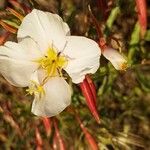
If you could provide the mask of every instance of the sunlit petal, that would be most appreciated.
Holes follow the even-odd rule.
[[[80,36],[68,36],[67,40],[67,44],[65,50],[64,49],[64,53],[68,58],[68,63],[66,68],[65,69],[72,79],[72,80],[74,83],[78,83],[82,82],[85,77],[86,74],[91,73],[95,73],[97,70],[99,66],[99,61],[101,53],[100,49],[97,43],[90,39]]]
[[[41,50],[48,50],[46,49],[50,46],[53,46],[60,50],[62,50],[63,49],[66,42],[65,36],[69,34],[70,32],[68,25],[65,23],[63,21],[58,15],[47,12],[45,12],[38,10],[34,9],[33,11],[24,18],[22,23],[18,31],[18,40],[22,40],[21,39],[29,36],[30,37],[34,39],[40,46]]]
[[[60,113],[61,112],[70,104],[71,100],[71,91],[69,86],[65,80],[63,78],[59,77],[51,77],[46,83],[43,88],[44,88],[45,94],[40,97],[37,95],[36,95],[32,105],[32,113],[33,113],[38,116],[49,117],[54,116]]]
[[[33,62],[32,63],[32,59],[37,57],[40,55],[35,43],[31,40],[31,41],[28,39],[26,39],[19,43],[20,44],[13,42],[6,42],[6,44],[5,45],[0,47],[0,72],[8,82],[16,86],[23,87],[28,86],[28,83],[30,79],[32,73],[36,70],[38,66]],[[28,44],[30,45],[25,45]],[[33,51],[34,49],[34,53]]]

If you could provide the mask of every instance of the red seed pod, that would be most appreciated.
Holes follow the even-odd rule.
[[[46,117],[42,118],[42,119],[45,129],[45,130],[48,138],[51,134],[52,129],[51,131],[52,126],[52,123],[50,119],[51,118],[47,118]]]
[[[11,33],[7,32],[3,34],[0,38],[0,45],[3,45],[6,41],[10,34]]]
[[[57,121],[56,119],[53,120],[55,131],[56,137],[58,141],[60,150],[65,150],[66,149],[65,146],[66,148],[64,141],[59,132]]]
[[[92,150],[98,150],[99,149],[97,143],[93,137],[87,129],[85,126],[84,128],[84,126],[80,119],[78,115],[76,113],[76,118],[78,122],[80,125],[80,127],[82,130],[89,145]]]
[[[98,113],[95,103],[95,102],[92,92],[86,79],[84,79],[83,82],[80,83],[80,86],[82,93],[86,100],[86,102],[92,114],[98,123],[100,123],[100,119]]]
[[[144,37],[147,27],[147,14],[146,10],[147,12],[146,0],[136,0],[136,4],[138,13],[138,20],[140,25],[141,31],[141,36]]]
[[[40,147],[42,149],[43,142],[38,128],[36,127],[35,131],[36,141],[36,145],[38,150],[40,150]]]
[[[96,102],[97,96],[96,89],[95,85],[90,76],[91,75],[86,75],[85,77],[88,83],[90,88],[93,95],[95,105],[96,107]]]

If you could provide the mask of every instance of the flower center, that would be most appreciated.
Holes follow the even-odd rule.
[[[63,67],[67,64],[67,60],[65,56],[61,56],[61,53],[57,53],[53,48],[48,48],[47,52],[45,56],[41,58],[36,61],[37,62],[39,63],[40,67],[46,71],[48,77],[53,77],[58,75],[62,76],[62,72],[61,74]]]
[[[125,71],[127,68],[127,63],[125,62],[120,65],[120,70]]]
[[[45,72],[46,70],[46,75],[41,84],[39,84],[36,82],[32,80],[31,79],[31,83],[29,87],[26,91],[28,92],[28,94],[32,95],[34,95],[32,94],[37,95],[41,98],[41,96],[45,94],[45,92],[43,86],[47,81],[50,78],[48,77],[53,77],[58,76],[56,75],[62,76],[62,71],[63,67],[67,64],[67,59],[66,57],[61,55],[61,53],[57,53],[54,48],[48,48],[46,55],[41,58],[40,58],[36,60],[33,61],[39,64],[39,68],[42,68]]]

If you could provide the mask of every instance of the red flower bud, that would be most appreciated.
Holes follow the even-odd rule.
[[[95,103],[95,102],[92,92],[88,83],[86,79],[84,79],[84,81],[80,83],[80,86],[82,93],[86,100],[86,102],[92,114],[98,123],[100,123],[100,119],[98,113]]]
[[[91,75],[86,75],[86,77],[85,77],[88,83],[90,88],[93,95],[93,97],[95,105],[96,107],[96,101],[97,97],[96,99],[97,96],[96,89],[95,85],[90,76]]]

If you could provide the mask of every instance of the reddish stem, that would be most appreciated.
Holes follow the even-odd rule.
[[[19,21],[22,21],[24,17],[24,16],[19,13],[13,9],[8,7],[7,6],[7,10],[12,14],[19,19],[21,20]]]
[[[141,36],[144,37],[147,27],[147,11],[146,13],[147,9],[146,0],[136,0],[136,4],[138,13],[138,19],[141,29]]]
[[[5,34],[0,37],[0,45],[3,45],[6,41],[10,34],[11,33],[7,32]]]
[[[42,118],[42,119],[45,129],[47,136],[49,137],[51,133],[52,123],[50,119],[51,118],[47,118],[46,117]]]
[[[84,128],[84,126],[80,119],[78,115],[76,113],[76,118],[78,122],[80,125],[80,127],[85,135],[86,138],[88,143],[89,143],[90,148],[93,150],[98,150],[99,149],[97,144],[95,140],[89,132],[85,126]]]
[[[43,150],[42,149],[43,142],[38,128],[37,126],[35,130],[36,140],[36,144],[37,148],[35,149],[39,150]]]
[[[58,144],[58,140],[56,134],[56,132],[53,137],[53,146],[52,144],[53,150],[58,150],[59,149]]]
[[[108,12],[107,14],[108,10],[107,12],[108,8],[107,1],[105,0],[97,0],[97,3],[99,7],[100,12],[102,13],[102,18],[103,16],[104,20],[106,20],[108,16]]]
[[[17,2],[19,1],[13,0],[8,0],[10,4],[12,4],[14,7],[23,11],[27,14],[31,12],[31,9],[29,7],[22,3]]]
[[[96,29],[98,35],[98,39],[99,38],[103,37],[103,34],[101,30],[100,25],[98,21],[93,14],[91,8],[89,6],[89,11],[93,21],[93,23]]]
[[[59,132],[57,121],[58,120],[54,119],[53,120],[55,131],[56,137],[58,140],[60,150],[65,150],[66,149],[65,146],[64,140],[62,138]]]
[[[0,19],[0,25],[7,31],[11,33],[16,34],[17,33],[17,29],[14,28],[8,25],[2,21]]]

